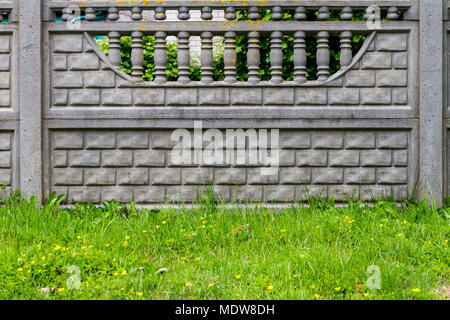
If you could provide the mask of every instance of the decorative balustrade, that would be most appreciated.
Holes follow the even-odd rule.
[[[132,70],[131,77],[121,73],[124,78],[134,82],[143,81],[142,76],[144,75],[142,41],[143,36],[155,36],[155,71],[154,82],[160,84],[165,82],[165,64],[167,60],[166,41],[167,36],[176,36],[178,40],[178,59],[179,83],[184,84],[189,83],[189,69],[190,65],[189,38],[195,36],[201,36],[201,56],[202,84],[216,83],[213,78],[213,49],[212,40],[214,36],[224,37],[224,72],[225,76],[224,83],[231,84],[236,82],[236,36],[246,35],[248,39],[247,55],[248,75],[248,83],[254,85],[261,83],[260,74],[261,57],[260,52],[260,37],[270,37],[271,84],[281,84],[287,82],[283,78],[283,36],[288,35],[293,37],[294,49],[293,67],[294,79],[290,84],[303,85],[315,85],[326,83],[336,78],[330,72],[330,37],[340,37],[340,74],[352,67],[361,54],[353,58],[352,39],[355,34],[367,36],[372,32],[364,21],[352,21],[354,16],[364,14],[365,19],[371,21],[376,13],[372,6],[379,6],[382,19],[390,23],[400,20],[410,8],[410,1],[326,1],[302,2],[300,7],[298,1],[210,1],[206,3],[202,1],[120,1],[87,1],[79,13],[84,17],[80,29],[91,35],[108,35],[110,43],[109,63],[118,73],[120,64],[120,36],[132,36]],[[313,37],[317,39],[316,47],[317,81],[308,81],[306,76],[307,64],[306,37]],[[53,1],[47,3],[56,18],[60,16],[63,21],[74,19],[70,1]],[[178,21],[167,21],[167,10],[176,10],[178,14]],[[213,21],[213,11],[224,11],[225,21]],[[131,12],[131,21],[119,21],[121,11]],[[191,11],[200,11],[201,21],[191,21]],[[97,22],[97,12],[103,12],[106,16],[106,22]],[[150,12],[154,21],[143,21],[143,12]],[[270,11],[270,19],[261,20],[263,10]],[[291,13],[292,17],[291,21],[283,21],[283,14],[287,12]],[[64,30],[64,23],[52,26],[55,31]],[[245,21],[238,19],[238,12],[244,12],[247,17]],[[367,50],[368,43],[361,50]],[[368,37],[369,43],[374,37]]]

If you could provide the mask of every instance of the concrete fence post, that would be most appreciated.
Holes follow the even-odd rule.
[[[42,22],[41,17],[41,0],[19,0],[19,55],[20,67],[19,71],[20,127],[20,189],[23,194],[41,196],[42,192],[42,130],[41,126],[42,94],[42,53],[41,49],[42,35],[41,26]]]
[[[443,1],[429,0],[421,0],[420,3],[420,166],[421,172],[420,176],[424,190],[436,200],[438,204],[442,204],[443,190],[443,7],[444,9]]]

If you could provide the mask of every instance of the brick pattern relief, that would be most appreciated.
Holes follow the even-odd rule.
[[[446,80],[447,78],[447,83],[450,84],[450,69],[448,69],[450,65],[450,28],[448,28],[447,33],[447,53],[445,58],[444,59],[444,63],[446,58],[447,60],[447,73]],[[448,89],[444,92],[446,92],[447,99],[446,101],[447,107],[446,105],[445,116],[446,118],[450,118],[450,90]]]
[[[322,86],[300,86],[287,83],[276,87],[272,87],[263,82],[255,87],[242,82],[235,86],[210,86],[193,82],[187,87],[182,87],[169,83],[164,86],[156,88],[150,83],[132,84],[109,69],[97,56],[81,34],[52,35],[52,88],[52,107],[144,107],[161,106],[182,107],[215,106],[330,106],[334,107],[345,106],[403,106],[408,104],[408,33],[378,33],[370,48],[356,65],[342,77]]]
[[[83,35],[54,35],[53,40],[52,70],[54,70],[52,79],[54,88],[52,97],[54,106],[99,106],[101,105],[101,88],[115,88],[115,73],[110,70],[104,65],[83,39]],[[104,102],[111,98],[106,90],[102,95],[105,97]]]
[[[11,54],[10,56],[11,48],[11,36],[7,35],[0,35],[0,109],[7,108],[11,107],[11,93],[10,89],[11,77]]]
[[[335,105],[344,104],[349,105],[404,105],[408,104],[408,34],[403,33],[393,34],[388,34],[378,33],[373,43],[357,65],[342,78],[345,89],[328,89],[328,105]],[[305,99],[305,103],[309,100]]]
[[[13,182],[13,139],[12,141],[13,135],[11,132],[0,131],[0,185],[6,187],[0,189],[0,198],[6,197],[10,195],[12,190]]]
[[[447,121],[447,146],[446,144],[447,152],[447,166],[446,170],[447,180],[447,195],[450,195],[450,125]]]
[[[262,201],[279,203],[290,202],[304,198],[307,189],[313,195],[329,196],[336,195],[337,200],[344,201],[346,195],[353,195],[364,200],[390,195],[400,198],[405,198],[409,190],[408,171],[409,167],[410,135],[409,130],[389,131],[359,130],[333,131],[311,130],[284,130],[280,132],[280,168],[276,174],[270,176],[262,175],[259,166],[231,165],[203,165],[179,166],[171,161],[171,150],[174,144],[171,140],[171,130],[57,130],[51,132],[51,191],[67,194],[70,200],[98,203],[114,199],[121,202],[133,201],[143,204],[153,204],[169,201],[189,203],[195,200],[198,193],[206,190],[206,186],[214,185],[216,195],[225,201],[242,200]]]

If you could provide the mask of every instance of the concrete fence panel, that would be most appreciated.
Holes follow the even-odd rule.
[[[40,0],[0,2],[4,20],[0,27],[0,179],[6,186],[1,195],[6,195],[17,189],[44,197],[53,192],[68,194],[67,200],[98,203],[108,200],[153,205],[164,202],[192,202],[209,186],[214,186],[214,193],[224,201],[249,200],[270,203],[288,203],[304,199],[307,193],[344,201],[349,195],[366,201],[388,196],[403,200],[416,192],[432,195],[440,203],[448,193],[446,172],[448,119],[447,78],[442,70],[447,70],[448,41],[447,2],[432,0],[364,1],[88,1]],[[245,35],[248,42],[246,49],[248,81],[237,81],[237,37]],[[178,80],[169,82],[166,75],[168,55],[167,46],[176,39]],[[213,74],[214,39],[222,39],[224,77],[218,81]],[[261,56],[262,38],[270,38],[270,80],[260,77],[265,57]],[[292,77],[285,79],[285,36],[289,36],[293,44]],[[121,67],[121,37],[131,37],[129,73]],[[146,36],[153,36],[152,62],[153,74],[151,82],[144,75],[149,66],[144,57]],[[200,59],[201,81],[191,81],[190,68],[194,50]],[[175,157],[182,137],[193,144],[180,150],[191,161],[179,162]],[[108,55],[96,43],[98,36],[108,40]],[[310,75],[311,49],[314,53],[315,77]],[[252,137],[260,143],[268,136],[266,147],[252,145]],[[337,67],[333,65],[331,51],[341,58]],[[356,51],[354,38],[364,39]],[[291,20],[282,19],[286,12],[293,14]],[[313,38],[313,49],[306,45]],[[243,144],[234,144],[241,136]],[[247,19],[237,19],[244,12]],[[353,18],[364,14],[364,20]]]

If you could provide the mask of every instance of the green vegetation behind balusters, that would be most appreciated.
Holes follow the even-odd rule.
[[[246,35],[238,35],[236,41],[236,48],[237,58],[236,69],[238,81],[246,81],[248,77],[247,50],[248,40]],[[285,35],[282,42],[283,56],[283,79],[290,82],[294,77],[294,65],[293,61],[294,53],[294,39],[292,35]],[[144,80],[151,82],[154,78],[155,67],[154,62],[154,51],[155,39],[151,36],[146,36],[143,38],[144,54]],[[270,63],[270,37],[265,35],[260,37],[260,49],[261,57],[260,70],[261,80],[265,81],[270,80],[271,76]],[[306,71],[308,80],[317,80],[317,75],[316,48],[317,38],[313,36],[306,37],[307,67]],[[168,81],[176,81],[178,77],[177,48],[177,42],[167,44],[167,68],[166,72]],[[340,69],[340,38],[336,35],[332,35],[329,40],[330,50],[330,73],[333,74]],[[121,68],[126,74],[131,74],[131,48],[132,46],[131,37],[126,36],[121,38],[121,53],[122,57]],[[224,59],[223,50],[219,50],[214,56],[213,68],[213,77],[215,81],[220,81],[224,79]],[[193,81],[201,81],[201,67],[197,57],[192,59],[190,70],[190,79]],[[353,35],[353,49],[355,55],[362,46],[366,37],[363,35]],[[109,48],[109,44],[108,40],[98,40],[97,42],[103,52],[108,56]],[[248,20],[246,12],[242,11],[237,11],[237,20],[242,21]],[[266,21],[270,20],[270,10],[261,10],[262,21]],[[284,12],[283,16],[283,20],[288,21],[294,21],[293,12]],[[330,20],[335,21],[339,20],[338,12],[332,11]],[[363,20],[363,13],[355,13],[353,20],[358,21]],[[308,20],[314,20],[316,14],[312,13]],[[223,44],[223,39],[217,40]],[[215,44],[220,48],[220,43]]]

